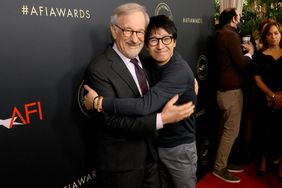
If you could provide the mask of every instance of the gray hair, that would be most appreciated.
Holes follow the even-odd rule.
[[[133,3],[125,3],[127,4],[123,4],[114,9],[111,18],[111,25],[119,25],[119,18],[120,16],[130,14],[136,12],[143,12],[145,19],[146,24],[146,28],[149,22],[149,18],[150,20],[148,13],[147,14],[145,6],[139,5],[141,4]]]

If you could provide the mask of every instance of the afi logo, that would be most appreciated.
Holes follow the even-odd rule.
[[[16,106],[14,106],[12,114],[12,117],[8,119],[3,119],[5,120],[0,119],[0,125],[1,125],[9,129],[10,129],[14,126],[12,125],[25,125],[30,124],[30,117],[33,113],[33,115],[38,115],[40,120],[42,120],[43,119],[42,112],[41,102],[39,100],[38,102],[34,102],[25,104],[24,107],[24,112],[20,112]],[[16,119],[19,117],[22,123],[16,122]]]

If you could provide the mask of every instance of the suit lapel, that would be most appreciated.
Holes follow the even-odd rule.
[[[140,94],[135,82],[131,74],[126,66],[122,60],[116,53],[112,48],[113,47],[109,47],[106,54],[107,54],[107,56],[112,63],[112,68],[121,78],[126,83],[136,96],[140,96]]]

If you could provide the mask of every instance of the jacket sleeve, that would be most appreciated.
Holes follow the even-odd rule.
[[[101,113],[94,113],[93,117],[96,122],[95,125],[100,126],[106,126],[106,129],[111,132],[121,132],[124,134],[143,135],[141,136],[148,135],[152,135],[156,134],[156,114],[152,114],[147,116],[127,116],[115,115],[112,113],[103,112]],[[86,71],[86,76],[85,78],[88,84],[93,88],[100,94],[107,97],[118,97],[117,92],[113,86],[112,80],[109,79],[109,77],[103,73],[108,71],[101,71],[100,66],[89,66]],[[101,62],[104,63],[106,62]]]
[[[228,52],[230,55],[231,59],[233,63],[233,66],[237,68],[238,69],[242,69],[249,65],[249,63],[251,60],[252,59],[247,56],[244,56],[243,54],[240,37],[237,33],[231,33],[230,31],[228,38],[228,40],[224,40],[229,44],[226,45]]]
[[[104,98],[103,103],[103,110],[106,111],[117,114],[136,115],[148,115],[153,113],[160,112],[161,110],[168,100],[177,94],[182,95],[185,90],[189,90],[194,93],[194,79],[191,79],[193,74],[190,68],[187,72],[187,67],[185,67],[181,64],[175,64],[169,67],[161,76],[160,80],[157,84],[150,88],[148,92],[142,97],[138,98]],[[186,88],[190,86],[190,88]]]

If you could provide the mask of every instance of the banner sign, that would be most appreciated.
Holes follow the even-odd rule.
[[[13,187],[68,188],[95,187],[96,170],[92,160],[93,153],[91,149],[95,144],[93,140],[95,123],[83,111],[78,104],[79,96],[82,92],[79,88],[83,79],[85,68],[92,58],[103,52],[104,48],[112,41],[109,28],[110,16],[114,8],[119,5],[131,1],[116,0],[112,1],[108,0],[101,1],[85,0],[0,0],[0,21],[1,25],[0,40],[0,83],[1,87],[0,98],[0,146],[1,150],[0,159],[0,187],[8,188]],[[213,22],[214,2],[202,0],[186,1],[159,0],[145,1],[134,1],[145,5],[150,15],[165,14],[171,17],[177,25],[179,32],[177,44],[177,48],[190,65],[196,76],[200,78],[200,85],[204,85],[206,81],[208,60],[207,55],[207,41],[213,30]],[[206,107],[204,100],[199,99],[199,112]]]

